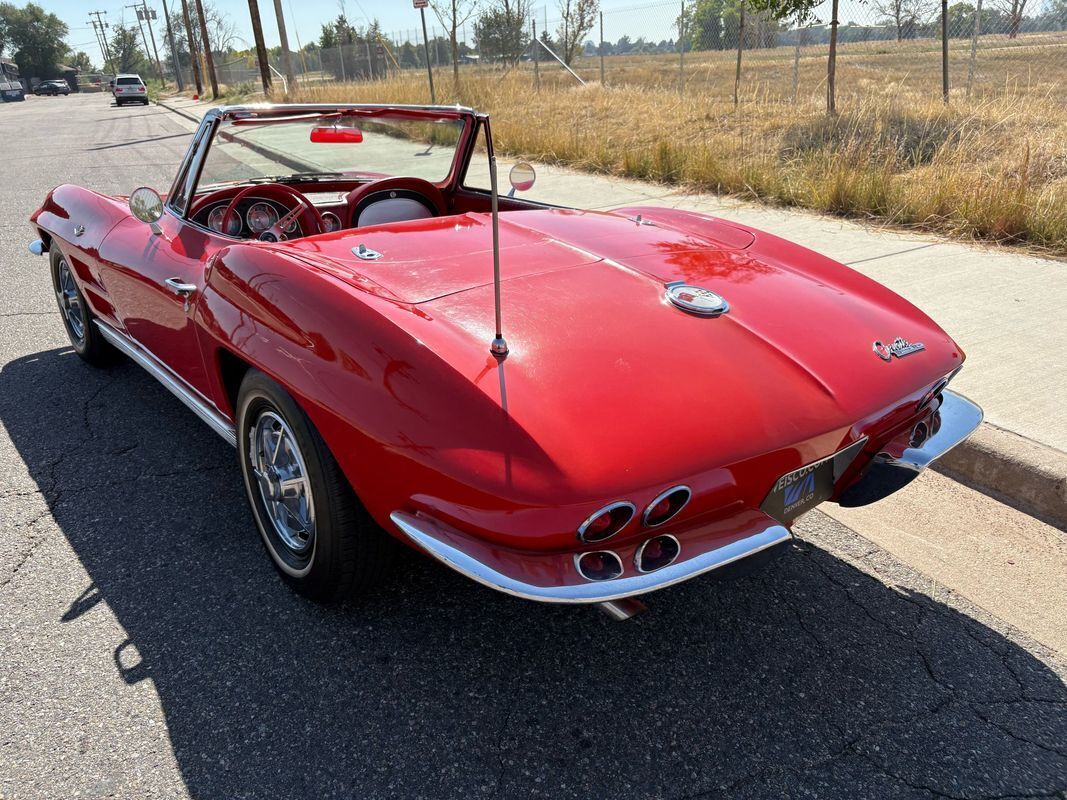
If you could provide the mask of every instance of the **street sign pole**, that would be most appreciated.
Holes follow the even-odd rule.
[[[420,12],[424,41],[425,54],[431,98],[431,103],[436,105],[436,99],[433,76],[432,66],[430,58],[430,51],[425,14],[425,9],[428,4],[428,0],[413,0],[413,4]]]

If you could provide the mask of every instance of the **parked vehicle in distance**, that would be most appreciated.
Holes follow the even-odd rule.
[[[141,103],[145,105],[149,104],[146,86],[139,75],[124,74],[116,76],[112,89],[112,93],[117,105],[121,106],[127,103]]]
[[[965,360],[960,347],[925,314],[878,283],[804,247],[726,219],[661,207],[626,207],[607,212],[548,206],[512,194],[499,197],[489,117],[467,108],[332,104],[226,106],[206,113],[165,198],[149,187],[116,198],[68,184],[52,190],[32,217],[35,253],[47,252],[62,320],[74,351],[91,364],[105,365],[118,350],[147,370],[236,449],[248,500],[266,550],[285,581],[308,597],[332,601],[368,587],[384,570],[391,551],[384,531],[486,586],[521,598],[554,603],[598,603],[621,619],[640,606],[632,598],[743,560],[752,564],[787,546],[795,519],[824,500],[859,506],[894,493],[971,432],[983,418],[978,406],[947,388]],[[534,186],[533,167],[519,163],[510,172],[514,191]]]
[[[20,80],[18,67],[13,61],[0,58],[0,99],[5,102],[15,102],[24,100],[24,88]]]
[[[64,80],[48,80],[40,83],[34,89],[34,94],[39,96],[46,95],[56,96],[60,94],[65,95],[70,95],[70,85]]]

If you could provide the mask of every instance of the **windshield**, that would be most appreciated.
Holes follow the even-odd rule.
[[[239,119],[222,122],[213,139],[198,181],[197,193],[214,188],[221,184],[280,180],[323,181],[370,177],[400,176],[420,178],[435,183],[442,183],[450,174],[464,122],[456,119],[411,118],[401,115],[376,114],[373,119],[351,114],[330,113],[301,115],[285,118]]]

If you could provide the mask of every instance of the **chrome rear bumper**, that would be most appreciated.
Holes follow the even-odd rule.
[[[934,408],[931,414],[915,425],[925,425],[925,437],[915,427],[888,443],[874,459],[862,478],[842,494],[838,501],[842,506],[853,507],[871,504],[897,491],[916,477],[934,461],[942,456],[969,436],[979,425],[983,418],[982,409],[970,400],[956,393],[947,390],[942,393],[940,405]]]
[[[747,510],[739,514],[679,535],[683,545],[681,559],[653,572],[640,573],[630,567],[617,579],[587,582],[573,567],[573,554],[517,552],[488,545],[429,516],[398,511],[389,516],[404,534],[439,561],[483,585],[514,596],[540,602],[571,604],[599,603],[649,593],[717,569],[788,541],[793,537],[789,530],[760,512]],[[624,556],[623,563],[633,563]],[[628,548],[614,548],[623,552]]]

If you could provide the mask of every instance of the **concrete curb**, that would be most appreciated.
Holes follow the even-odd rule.
[[[936,470],[958,481],[1062,529],[1067,531],[1067,454],[988,423],[983,423],[971,436],[933,464]],[[157,99],[157,104],[196,123],[201,118]],[[264,155],[277,156],[284,154],[269,153]]]
[[[183,110],[158,99],[157,98],[154,102],[159,106],[164,108],[174,113],[198,124],[200,123],[201,119]]]
[[[940,459],[934,465],[937,470],[965,484],[1062,529],[1067,530],[1067,454],[988,423],[983,423],[971,436]]]

